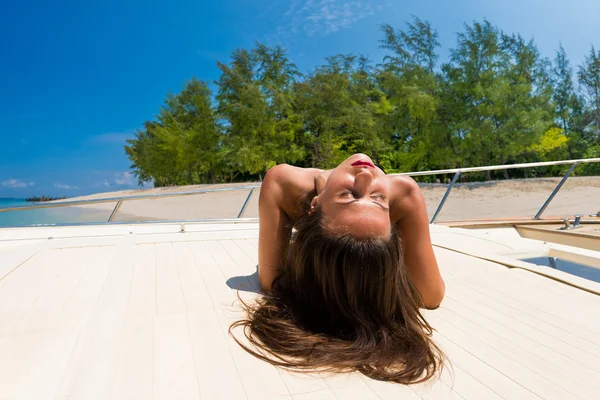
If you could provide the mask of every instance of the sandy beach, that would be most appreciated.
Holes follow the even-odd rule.
[[[438,218],[439,221],[450,220],[492,218],[524,216],[534,216],[561,178],[536,178],[528,179],[456,184]],[[115,221],[153,220],[162,219],[178,220],[216,218],[236,218],[250,190],[240,190],[173,197],[124,201],[117,215]],[[588,214],[600,212],[600,177],[571,177],[565,184],[546,211],[544,216],[572,216],[577,213]],[[210,189],[238,187],[261,184],[258,182],[215,185],[199,185],[130,190],[97,194],[63,200],[97,199],[146,194],[158,194]],[[428,212],[431,218],[447,187],[445,184],[422,184],[421,188],[426,201]],[[88,209],[106,221],[117,202],[103,204],[96,204],[78,207]],[[253,193],[243,217],[258,217],[259,188]]]

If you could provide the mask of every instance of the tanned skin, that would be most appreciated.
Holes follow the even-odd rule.
[[[259,263],[258,270],[260,285],[265,292],[269,292],[273,281],[279,274],[288,251],[292,227],[303,211],[298,201],[315,190],[317,194],[312,200],[311,209],[321,207],[328,220],[328,229],[334,233],[344,232],[359,237],[363,235],[385,235],[390,233],[390,224],[395,224],[402,238],[404,261],[410,280],[419,292],[426,308],[438,308],[444,296],[445,288],[432,247],[428,220],[424,198],[416,182],[411,177],[387,175],[380,169],[373,166],[369,157],[363,154],[354,154],[333,170],[308,169],[282,164],[271,168],[266,175],[262,185],[259,201]]]

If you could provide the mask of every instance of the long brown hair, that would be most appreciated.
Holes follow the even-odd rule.
[[[432,329],[419,311],[421,304],[420,296],[408,279],[403,263],[401,240],[393,224],[390,238],[376,238],[358,239],[348,235],[333,235],[324,228],[322,212],[318,208],[310,215],[306,214],[296,224],[297,232],[291,246],[291,255],[283,272],[273,281],[271,293],[258,298],[255,304],[249,305],[242,302],[248,318],[233,323],[229,331],[240,326],[253,348],[242,343],[233,335],[237,343],[251,354],[276,366],[298,371],[352,372],[358,371],[371,378],[405,384],[421,382],[429,379],[442,370],[444,355],[431,339]]]

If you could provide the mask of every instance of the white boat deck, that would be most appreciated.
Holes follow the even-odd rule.
[[[600,285],[556,271],[551,279],[535,272],[546,271],[517,261],[509,268],[511,253],[526,253],[545,246],[504,232],[478,232],[434,226],[432,235],[448,293],[439,310],[425,311],[425,316],[437,331],[433,337],[448,355],[449,364],[438,381],[408,386],[370,380],[359,374],[331,375],[292,374],[260,361],[245,353],[228,335],[229,324],[241,316],[235,289],[245,283],[239,295],[248,300],[256,296],[257,224],[186,224],[186,233],[179,233],[179,224],[62,228],[0,229],[0,399],[301,399],[583,399],[598,400],[600,391]]]

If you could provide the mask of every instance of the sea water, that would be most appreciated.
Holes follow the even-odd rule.
[[[541,266],[548,267],[566,272],[570,274],[600,283],[600,271],[596,268],[554,257],[532,257],[534,258],[523,259],[523,261],[535,264]]]
[[[4,212],[0,212],[0,228],[5,227],[36,226],[90,222],[105,222],[108,217],[107,212],[71,206],[71,207],[44,208],[40,209],[10,211]],[[4,198],[0,198],[0,209],[5,208],[32,205],[23,199]]]

